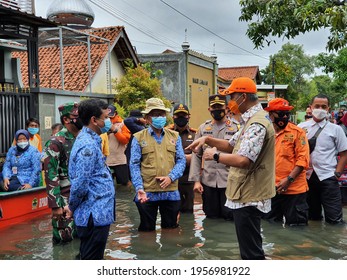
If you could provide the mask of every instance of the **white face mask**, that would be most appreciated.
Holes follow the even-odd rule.
[[[312,114],[316,119],[321,120],[325,119],[327,116],[327,111],[323,109],[313,109],[312,112]]]
[[[27,141],[23,142],[18,142],[17,145],[18,146],[22,149],[25,149],[29,144],[29,142]]]

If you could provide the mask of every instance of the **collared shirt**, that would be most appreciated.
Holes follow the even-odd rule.
[[[226,188],[227,184],[227,180],[230,167],[212,160],[207,161],[203,160],[203,154],[205,150],[209,146],[205,145],[198,152],[192,154],[190,170],[189,175],[189,181],[200,182],[205,185],[209,187],[216,188]],[[195,136],[195,140],[203,136],[209,136],[218,139],[230,140],[233,136],[238,131],[237,124],[232,122],[228,119],[225,119],[225,121],[221,123],[217,123],[216,121],[212,120],[206,121],[205,123],[201,124]]]
[[[336,169],[337,163],[337,157],[338,153],[342,152],[347,150],[347,139],[341,127],[326,120],[317,123],[312,118],[311,120],[301,123],[298,126],[304,129],[307,133],[307,138],[309,139],[313,137],[319,128],[325,126],[322,130],[317,138],[316,144],[315,148],[311,154],[311,160],[310,165],[311,169],[315,171],[320,181],[322,181],[333,176]],[[312,172],[307,172],[307,178],[309,178]]]
[[[237,140],[240,136],[242,140],[238,154],[247,158],[254,162],[256,161],[260,153],[263,146],[264,141],[266,134],[266,129],[263,125],[257,123],[251,124],[245,132],[242,127],[237,133],[233,135],[229,142],[231,146],[235,146]],[[244,207],[250,206],[254,206],[262,212],[266,213],[271,210],[271,199],[267,199],[262,201],[257,201],[253,202],[243,203],[234,202],[228,199],[227,200],[225,206],[232,209],[238,209]],[[263,109],[260,103],[258,103],[250,108],[241,116],[243,121],[243,127],[254,114]]]
[[[255,162],[262,148],[264,141],[266,133],[265,127],[259,124],[254,123],[245,131],[241,128],[237,133],[233,135],[229,142],[231,146],[235,146],[236,142],[239,137],[243,137],[238,154],[239,155],[249,158],[251,161]],[[245,125],[252,116],[258,111],[263,110],[261,104],[256,104],[249,109],[242,115],[243,125]]]
[[[135,188],[136,193],[138,190],[143,189],[143,182],[141,174],[141,159],[142,155],[141,151],[141,147],[136,138],[134,137],[131,144],[131,153],[130,168],[132,183]],[[168,175],[171,178],[172,182],[180,178],[184,171],[186,162],[183,148],[182,143],[180,136],[179,135],[175,145],[176,149],[176,153],[175,158],[176,162],[174,167]],[[178,190],[174,191],[164,192],[146,192],[147,196],[150,201],[169,200],[180,200],[180,195]],[[151,127],[149,127],[148,130],[150,134],[155,140],[159,144],[161,144],[164,134],[164,129],[159,137],[158,137]],[[135,201],[138,201],[136,194],[135,198]]]
[[[115,221],[115,190],[112,177],[110,170],[106,164],[105,159],[101,150],[101,137],[88,127],[84,127],[77,137],[70,154],[69,173],[71,184],[71,190],[69,202],[69,207],[74,213],[74,219],[77,226],[87,226],[89,217],[92,214],[95,227],[109,225]]]
[[[306,178],[306,171],[309,165],[309,148],[305,131],[294,124],[289,122],[287,126],[276,135],[275,153],[276,159],[276,185],[283,179],[288,177],[292,170],[297,166],[303,167],[304,169],[296,178],[294,182],[290,184],[287,190],[283,195],[287,195],[304,193],[308,191],[308,186]]]

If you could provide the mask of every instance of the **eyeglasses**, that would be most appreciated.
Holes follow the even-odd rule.
[[[274,111],[274,113],[275,113],[279,116],[277,117],[283,118],[285,115],[288,119],[290,116],[290,112],[288,111]]]

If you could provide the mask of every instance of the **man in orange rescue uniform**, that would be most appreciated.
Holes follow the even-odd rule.
[[[264,218],[270,220],[278,222],[283,222],[284,216],[284,223],[290,226],[307,225],[308,219],[308,206],[306,199],[308,188],[306,177],[306,170],[309,164],[309,147],[305,131],[289,121],[290,113],[294,106],[290,106],[287,100],[280,98],[275,98],[269,102],[265,110],[269,112],[269,115],[274,127],[276,135],[275,149],[276,175],[276,185],[277,195],[271,199],[271,211],[264,216]]]

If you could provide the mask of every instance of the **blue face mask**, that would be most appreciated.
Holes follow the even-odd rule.
[[[30,127],[26,130],[32,135],[34,135],[38,133],[39,132],[39,128],[34,128]]]
[[[101,133],[105,133],[109,131],[112,125],[112,123],[110,119],[111,118],[108,118],[103,120],[104,122],[104,127],[99,127],[101,131]]]
[[[166,122],[166,117],[160,116],[158,117],[152,117],[152,126],[157,129],[161,129],[165,126]]]

